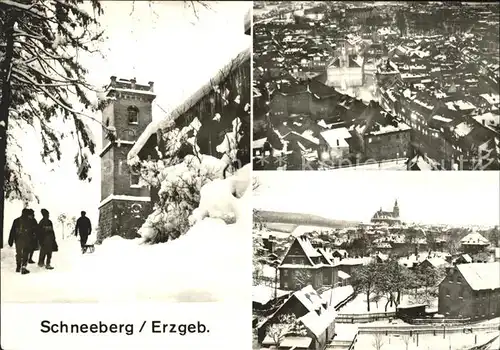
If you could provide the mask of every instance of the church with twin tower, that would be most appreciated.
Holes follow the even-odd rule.
[[[102,149],[100,153],[101,163],[101,195],[99,209],[99,228],[101,237],[108,237],[112,235],[117,235],[127,238],[135,238],[138,230],[152,211],[150,189],[139,184],[140,175],[130,169],[127,163],[127,155],[141,134],[152,121],[152,103],[156,96],[154,92],[154,83],[150,82],[146,85],[138,84],[135,79],[118,79],[113,75],[105,93],[105,106],[102,112],[102,123],[116,134],[114,140],[109,140],[103,132],[102,139]]]

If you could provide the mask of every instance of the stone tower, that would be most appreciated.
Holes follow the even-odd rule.
[[[394,217],[399,217],[400,215],[398,203],[397,199],[396,198],[393,210]]]
[[[139,171],[134,171],[127,165],[127,156],[135,142],[152,120],[152,103],[156,96],[153,91],[153,82],[143,85],[137,84],[135,79],[118,79],[113,75],[106,91],[105,106],[102,112],[103,124],[115,131],[115,140],[111,142],[103,133],[102,143],[103,147],[100,153],[101,161],[101,201],[99,207],[99,223],[100,235],[104,237],[119,235],[125,238],[136,238],[138,229],[152,210],[152,206],[149,188],[139,185]]]

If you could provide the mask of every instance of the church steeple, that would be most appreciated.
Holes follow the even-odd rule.
[[[399,217],[399,208],[397,199],[396,198],[393,210],[393,213],[395,217]]]

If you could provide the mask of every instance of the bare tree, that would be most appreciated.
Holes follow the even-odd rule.
[[[295,283],[299,284],[303,287],[313,283],[313,275],[311,271],[306,269],[302,269],[300,270],[296,270],[294,276]]]
[[[408,335],[406,334],[402,336],[402,339],[405,345],[405,350],[408,350],[409,346],[410,343],[412,338]]]
[[[267,329],[267,334],[272,340],[275,346],[278,347],[286,335],[290,335],[305,336],[307,332],[304,326],[299,322],[294,314],[286,314],[278,317],[277,323],[270,325]]]
[[[372,343],[373,347],[377,350],[381,350],[384,344],[385,344],[384,339],[384,337],[382,333],[378,333],[374,334]]]

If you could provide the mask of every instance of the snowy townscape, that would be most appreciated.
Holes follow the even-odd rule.
[[[0,1],[2,89],[0,135],[5,173],[2,203],[1,302],[83,302],[142,301],[204,302],[242,300],[248,288],[245,268],[251,258],[249,235],[244,234],[251,225],[250,102],[251,4],[235,3],[127,1],[123,2],[75,1]],[[226,45],[213,45],[223,37]],[[232,275],[231,285],[226,283],[226,275]]]
[[[500,139],[499,128],[499,6],[497,2],[423,1],[254,1],[253,56],[254,121],[253,128],[253,164],[255,170],[319,170],[345,168],[373,170],[499,170]]]
[[[350,189],[342,190],[331,183],[332,176],[326,172],[305,173],[254,172],[253,271],[253,309],[254,349],[327,349],[396,350],[440,350],[499,349],[500,305],[500,230],[498,223],[498,173],[479,177],[486,184],[459,196],[452,194],[455,187],[463,187],[472,176],[447,177],[450,186],[442,185],[442,177],[407,176],[400,172],[385,172],[368,180],[369,184],[362,185],[362,172],[336,172],[336,179]],[[439,197],[439,205],[423,204],[429,196]],[[318,197],[335,199],[315,203]],[[372,181],[377,183],[376,189],[371,186]]]

